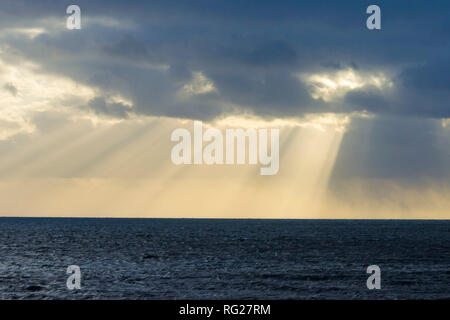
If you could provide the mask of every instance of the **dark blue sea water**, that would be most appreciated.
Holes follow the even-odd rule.
[[[0,218],[0,298],[5,299],[280,299],[450,299],[450,221],[386,221],[278,220],[206,220],[184,219],[62,219]],[[82,273],[81,290],[69,291],[66,287],[66,270],[68,265],[79,265]],[[381,268],[381,290],[368,290],[366,268],[374,263]]]

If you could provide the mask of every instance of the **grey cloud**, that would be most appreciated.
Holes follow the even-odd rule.
[[[18,92],[18,89],[11,83],[8,83],[4,84],[3,88],[11,94],[11,95],[16,96],[17,96]]]
[[[368,110],[377,114],[391,114],[437,118],[450,117],[448,82],[450,48],[444,43],[449,36],[449,19],[444,13],[449,7],[449,2],[396,1],[382,4],[383,18],[382,31],[368,31],[364,26],[366,1],[345,2],[339,1],[286,1],[279,3],[267,1],[179,1],[175,2],[161,1],[142,2],[128,1],[78,1],[83,14],[90,18],[107,16],[117,20],[119,24],[108,26],[92,24],[79,31],[44,34],[32,39],[3,36],[4,41],[26,59],[37,62],[43,71],[64,75],[101,90],[104,97],[117,92],[133,101],[133,111],[139,114],[160,115],[207,119],[230,110],[223,106],[230,104],[260,115],[283,116],[301,115],[307,112],[349,112],[357,110]],[[387,70],[398,74],[393,80],[393,91],[389,92],[367,87],[349,92],[343,101],[329,103],[312,99],[304,83],[295,77],[295,73],[337,70],[350,67],[355,70]],[[41,2],[27,1],[20,7],[12,1],[6,2],[0,15],[14,21],[14,25],[30,25],[30,21],[51,17],[63,18],[65,11],[62,4],[48,0],[44,9]],[[178,91],[198,70],[213,81],[218,91],[213,94],[193,96],[182,101],[176,97]],[[93,109],[115,116],[122,116],[121,109],[97,106]],[[134,21],[136,28],[124,30],[120,27],[120,21]],[[169,69],[159,70],[151,67],[163,65]],[[411,26],[411,20],[422,27]]]
[[[234,1],[230,0],[200,1],[186,0],[172,1],[76,1],[82,9],[82,17],[110,17],[120,23],[111,25],[87,24],[80,30],[42,34],[32,39],[22,35],[13,35],[2,31],[15,27],[37,27],[47,18],[65,19],[65,4],[59,1],[3,0],[0,9],[1,59],[12,65],[28,60],[36,63],[38,72],[61,75],[95,89],[99,95],[83,107],[90,112],[111,117],[126,118],[131,114],[210,119],[235,110],[270,117],[300,116],[305,113],[320,112],[347,113],[366,110],[378,115],[373,119],[354,119],[344,136],[333,172],[332,185],[351,177],[380,179],[419,180],[430,177],[444,181],[450,181],[448,128],[442,129],[439,118],[450,118],[450,48],[447,43],[450,36],[450,1],[387,1],[380,4],[382,11],[382,31],[368,31],[365,27],[367,1]],[[393,88],[388,90],[368,86],[349,91],[343,98],[328,102],[312,98],[305,83],[294,75],[301,73],[332,72],[349,68],[366,74],[380,70],[393,75]],[[216,91],[179,98],[178,94],[185,84],[192,80],[195,72],[200,72],[214,83]],[[131,109],[119,103],[110,103],[108,98],[118,94],[134,103]],[[41,115],[30,119],[41,128],[50,127],[53,120]],[[134,21],[135,28],[121,28],[121,21]],[[0,141],[0,149],[7,150],[5,142]]]
[[[346,95],[344,99],[344,104],[342,105],[343,111],[360,111],[365,110],[377,114],[396,113],[392,107],[392,103],[387,96],[383,94],[382,90],[374,86],[367,86],[366,88],[349,91]]]
[[[104,53],[109,55],[122,58],[144,60],[149,57],[148,46],[142,42],[137,41],[135,38],[128,34],[126,35],[122,35],[120,39],[116,42],[110,45],[105,45],[103,48]]]
[[[89,101],[88,107],[96,113],[99,114],[108,115],[119,118],[127,118],[128,116],[128,109],[131,109],[130,108],[121,103],[109,103],[102,97],[97,97]]]
[[[253,111],[265,115],[297,115],[307,111],[312,111],[312,105],[315,104],[304,85],[294,76],[288,72],[279,70],[268,71],[249,73],[244,72],[231,74],[212,74],[210,75],[217,86],[223,97],[236,104],[246,106],[253,107]]]

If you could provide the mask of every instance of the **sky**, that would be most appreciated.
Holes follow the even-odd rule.
[[[110,1],[0,0],[0,216],[153,217],[238,218],[450,219],[450,3],[446,1],[301,1],[230,1],[167,1]],[[259,165],[175,165],[170,158],[172,146],[171,133],[178,127],[192,131],[194,120],[203,120],[204,126],[225,130],[229,128],[278,128],[280,132],[280,166],[277,175],[260,176]],[[66,9],[71,3],[81,7],[81,30],[66,29]],[[381,8],[381,30],[368,30],[366,7],[375,3]]]

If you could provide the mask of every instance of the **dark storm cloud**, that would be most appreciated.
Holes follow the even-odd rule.
[[[133,113],[207,119],[230,111],[230,105],[262,115],[277,116],[300,115],[307,112],[347,112],[365,110],[378,114],[411,115],[430,118],[450,118],[449,60],[450,6],[449,1],[389,1],[379,2],[382,12],[382,31],[368,31],[365,26],[367,1],[164,1],[79,1],[82,13],[82,30],[51,32],[32,39],[5,35],[2,41],[19,53],[16,59],[20,57],[37,62],[43,71],[60,74],[101,90],[104,96],[86,106],[99,112],[121,117],[126,116],[122,109],[100,103],[113,94],[120,94],[134,102]],[[311,97],[306,84],[295,75],[300,73],[331,72],[347,68],[368,73],[382,70],[392,74],[393,89],[388,91],[368,86],[348,92],[342,100],[328,103]],[[1,28],[35,27],[53,18],[64,23],[66,3],[59,1],[3,1],[0,10]],[[177,94],[198,70],[214,83],[216,91],[178,99]],[[116,24],[104,24],[100,18],[115,19]]]
[[[355,111],[359,110],[364,109],[372,113],[379,114],[394,112],[392,108],[392,103],[388,100],[380,89],[371,85],[366,88],[362,89],[353,90],[346,94],[345,99],[345,103],[342,109],[349,111]]]

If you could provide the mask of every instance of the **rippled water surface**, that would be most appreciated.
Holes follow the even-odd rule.
[[[386,221],[278,220],[205,220],[183,219],[62,219],[0,218],[0,298],[7,299],[247,299],[450,299],[450,221]],[[82,273],[82,290],[69,291],[66,287],[68,265],[79,265]],[[374,263],[381,268],[381,290],[368,290],[366,268]]]

